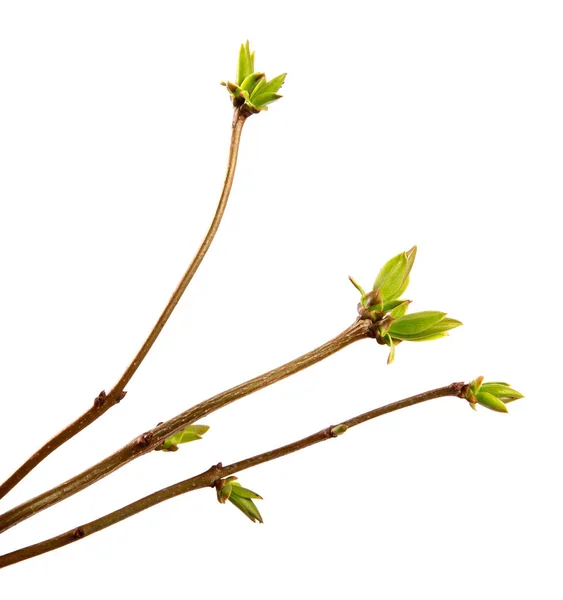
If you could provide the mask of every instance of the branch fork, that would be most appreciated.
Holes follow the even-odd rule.
[[[211,413],[311,366],[362,339],[372,339],[390,348],[388,362],[393,362],[396,346],[404,341],[427,341],[441,338],[461,323],[436,310],[407,314],[411,300],[400,299],[408,285],[417,250],[416,246],[388,260],[379,272],[372,289],[367,294],[355,279],[349,278],[361,295],[356,321],[335,337],[308,353],[203,401],[138,436],[108,457],[65,482],[0,515],[0,533],[45,509],[77,493],[130,462],[154,450],[177,451],[178,445],[201,438],[209,427],[194,422]],[[215,488],[220,502],[230,501],[253,521],[262,522],[262,518],[253,501],[262,497],[238,483],[235,473],[304,449],[315,444],[340,436],[357,425],[389,413],[430,400],[447,396],[463,398],[475,409],[477,404],[499,412],[507,412],[505,404],[523,396],[503,382],[484,382],[481,376],[468,383],[457,382],[380,407],[325,428],[302,439],[226,466],[219,462],[200,474],[158,491],[99,518],[52,538],[0,556],[0,568],[37,556],[82,539],[173,497],[207,487]],[[227,170],[217,208],[207,234],[156,323],[134,358],[110,392],[102,390],[87,411],[55,436],[34,454],[0,486],[0,499],[12,489],[44,459],[56,449],[95,421],[126,396],[125,388],[154,344],[201,264],[219,228],[233,184],[242,130],[248,117],[266,110],[270,104],[282,97],[278,93],[285,80],[285,73],[267,81],[265,74],[254,70],[254,55],[248,43],[241,45],[235,82],[224,82],[234,106]]]

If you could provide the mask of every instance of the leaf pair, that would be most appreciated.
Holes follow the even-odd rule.
[[[178,450],[178,445],[202,439],[202,436],[209,430],[209,426],[196,424],[188,426],[181,431],[165,439],[160,448],[161,451],[174,452]]]
[[[447,336],[447,331],[463,324],[460,321],[446,317],[446,313],[435,311],[423,311],[407,315],[405,314],[393,320],[388,330],[389,335],[396,341],[428,341]]]
[[[285,81],[286,73],[282,74],[267,82],[264,72],[254,72],[254,52],[250,52],[249,42],[247,40],[246,44],[242,44],[240,48],[236,79],[236,83],[230,82],[222,82],[222,85],[226,86],[235,107],[240,107],[245,106],[250,113],[255,114],[263,110],[267,110],[267,105],[283,97],[277,93]]]
[[[484,383],[484,378],[481,376],[471,382],[466,393],[466,398],[475,411],[477,403],[491,410],[499,412],[507,413],[508,411],[506,404],[523,397],[521,393],[513,389],[506,382],[488,382]]]
[[[461,325],[460,321],[446,317],[446,313],[435,311],[427,311],[406,315],[411,301],[399,299],[408,286],[411,272],[418,248],[414,247],[390,259],[380,270],[373,285],[373,290],[367,293],[363,289],[351,276],[350,281],[362,295],[359,307],[360,318],[370,318],[377,325],[377,337],[380,343],[387,345],[391,348],[387,363],[393,362],[395,355],[395,346],[403,341],[429,341],[447,336],[447,331]]]
[[[223,504],[228,500],[252,521],[263,523],[261,515],[253,500],[256,499],[262,499],[262,497],[250,490],[241,486],[236,477],[232,476],[216,483],[217,497],[218,501]]]

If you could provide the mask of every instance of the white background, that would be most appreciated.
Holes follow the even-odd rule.
[[[208,2],[3,2],[0,6],[0,102],[1,480],[49,437],[88,408],[101,388],[110,389],[144,339],[207,229],[220,191],[230,134],[231,106],[220,80],[234,78],[238,45],[248,37],[256,53],[256,67],[271,76],[288,71],[283,99],[246,124],[233,192],[219,235],[176,313],[129,387],[127,399],[37,468],[1,505],[5,510],[75,474],[157,423],[210,396],[320,345],[354,321],[357,296],[347,274],[369,286],[383,262],[416,243],[420,248],[407,297],[415,301],[411,310],[444,310],[466,324],[443,341],[399,346],[395,365],[386,366],[386,350],[371,341],[360,342],[315,367],[208,417],[206,439],[175,454],[156,453],[134,462],[93,487],[3,534],[0,540],[2,554],[62,532],[221,461],[228,463],[291,441],[369,409],[438,386],[482,375],[511,382],[526,398],[510,406],[510,416],[470,410],[462,400],[440,399],[360,426],[339,439],[240,474],[241,482],[266,498],[258,504],[266,524],[254,525],[230,505],[221,506],[207,489],[165,503],[79,543],[9,568],[0,574],[1,597],[91,598],[160,596],[218,598],[562,598],[561,456],[563,451],[560,375],[560,238],[563,157],[562,12],[559,2],[470,2]]]

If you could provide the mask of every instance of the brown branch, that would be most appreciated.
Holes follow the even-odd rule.
[[[182,494],[206,487],[213,486],[217,480],[252,467],[287,455],[336,436],[332,425],[314,434],[287,445],[223,467],[221,463],[198,475],[158,491],[104,516],[60,535],[44,541],[7,554],[0,557],[0,568],[46,553],[79,540],[93,534],[160,503]],[[428,391],[370,411],[342,422],[340,426],[341,430],[345,430],[388,413],[433,399],[448,396],[459,396],[465,384],[457,382],[448,386]]]
[[[147,338],[135,357],[116,384],[107,395],[103,390],[95,400],[93,406],[77,419],[61,431],[36,452],[11,475],[0,487],[0,500],[12,489],[43,460],[59,447],[95,421],[114,405],[124,398],[125,394],[124,388],[129,382],[158,337],[200,265],[214,238],[221,222],[231,190],[235,172],[242,129],[248,115],[240,113],[237,109],[233,120],[232,133],[227,170],[220,199],[211,225],[199,249],[168,302],[163,312]]]
[[[140,435],[115,453],[78,475],[48,491],[14,508],[0,516],[0,533],[43,510],[82,490],[133,460],[155,449],[168,437],[207,415],[241,398],[290,376],[324,359],[356,341],[373,336],[373,323],[367,320],[358,319],[355,323],[333,339],[312,351],[292,361],[218,394],[194,406],[151,430]]]

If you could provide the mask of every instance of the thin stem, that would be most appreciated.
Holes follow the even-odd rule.
[[[248,115],[236,111],[234,115],[227,170],[219,202],[211,225],[200,247],[149,335],[133,360],[116,384],[107,395],[103,392],[96,398],[92,407],[56,435],[37,451],[10,476],[0,487],[0,500],[12,489],[43,460],[59,447],[95,421],[125,396],[124,388],[129,382],[155,342],[199,267],[213,240],[221,222],[231,190],[234,178],[242,129]]]
[[[366,320],[357,320],[353,325],[331,340],[312,351],[292,361],[218,394],[194,406],[151,430],[140,435],[115,453],[71,479],[48,491],[14,508],[0,516],[0,533],[24,520],[82,490],[133,460],[153,450],[161,444],[165,439],[201,418],[241,398],[290,376],[326,358],[352,343],[371,336],[371,322]]]
[[[158,491],[104,516],[60,535],[16,551],[0,556],[0,568],[46,553],[76,541],[111,526],[140,512],[174,497],[202,488],[212,486],[217,480],[252,467],[304,449],[315,444],[335,437],[333,430],[334,426],[330,426],[314,434],[287,445],[223,467],[221,463],[198,475]],[[345,421],[340,424],[350,428],[383,415],[433,399],[449,396],[458,396],[464,385],[463,383],[454,383],[448,386],[428,391],[370,411]]]

